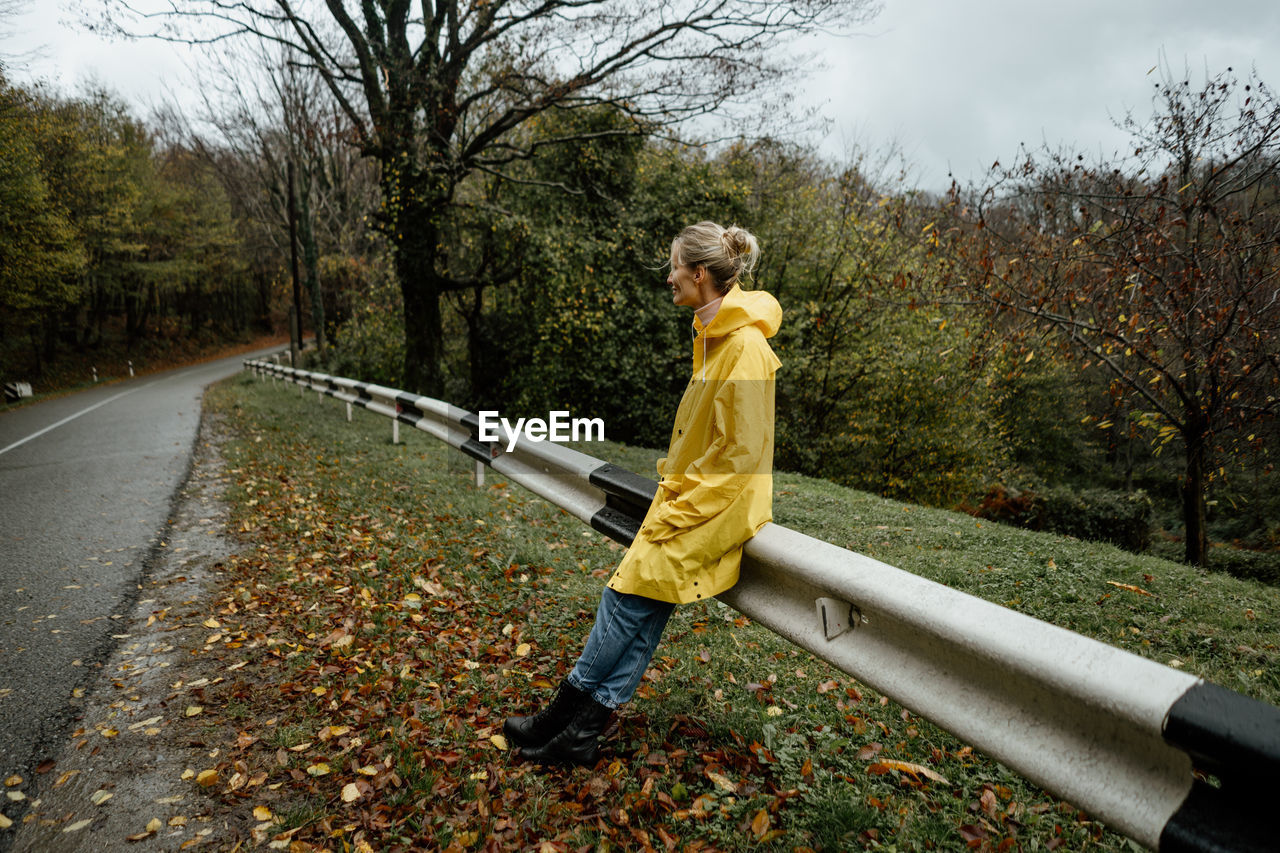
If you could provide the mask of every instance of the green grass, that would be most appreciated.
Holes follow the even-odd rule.
[[[362,412],[348,425],[341,403],[242,377],[211,390],[207,405],[232,417],[237,437],[224,449],[233,477],[233,517],[247,545],[230,570],[224,602],[256,637],[263,714],[281,717],[258,759],[270,766],[276,749],[308,741],[321,723],[350,725],[361,743],[320,742],[292,768],[327,759],[336,772],[322,780],[280,777],[302,799],[328,796],[328,811],[314,826],[381,846],[474,847],[491,838],[507,849],[552,845],[636,848],[644,843],[737,850],[950,850],[972,845],[1006,849],[1131,850],[1130,843],[942,731],[715,601],[678,608],[652,666],[598,768],[535,772],[489,742],[507,714],[535,707],[571,665],[590,626],[602,583],[622,554],[620,547],[489,470],[484,489],[470,483],[471,462],[422,433],[402,428],[403,445],[392,446],[388,420]],[[777,474],[775,521],[967,592],[1170,665],[1271,703],[1280,701],[1280,589],[1104,546],[1010,528],[952,513],[896,503],[805,477]],[[649,476],[659,452],[598,442],[577,448]],[[376,796],[345,809],[335,795],[359,767],[377,765]],[[922,765],[947,781],[889,768],[885,759]],[[354,641],[337,649],[321,642],[339,627],[354,633]],[[1137,585],[1148,597],[1106,583]]]

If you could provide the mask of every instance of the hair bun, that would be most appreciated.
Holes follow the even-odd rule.
[[[749,231],[734,224],[724,230],[723,239],[729,254],[734,260],[739,271],[739,275],[743,277],[750,276],[756,265],[759,253],[758,241]]]
[[[750,276],[755,269],[760,252],[757,239],[747,230],[736,225],[725,228],[711,221],[703,221],[684,228],[673,242],[673,251],[685,264],[705,266],[712,276],[719,291],[723,293],[740,280]]]

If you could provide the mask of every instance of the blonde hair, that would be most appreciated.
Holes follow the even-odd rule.
[[[748,231],[735,225],[725,228],[711,221],[703,221],[683,229],[675,239],[672,245],[674,255],[679,262],[691,266],[704,266],[713,279],[716,289],[721,293],[725,293],[736,283],[749,279],[757,264],[760,252],[757,239]]]

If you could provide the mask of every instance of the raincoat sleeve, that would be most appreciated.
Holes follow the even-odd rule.
[[[650,541],[660,543],[719,514],[732,503],[754,476],[771,475],[774,419],[771,370],[767,379],[738,376],[721,381],[712,402],[714,437],[706,451],[690,465],[679,480],[669,479],[674,472],[664,471],[663,487],[674,496],[664,501],[646,523],[642,534]],[[677,482],[681,484],[678,492],[670,487]]]

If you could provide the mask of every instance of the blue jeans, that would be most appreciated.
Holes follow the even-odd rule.
[[[641,596],[618,592],[606,587],[603,591],[596,618],[583,651],[567,680],[574,687],[588,693],[600,704],[615,710],[631,699],[653,655],[675,605]]]

